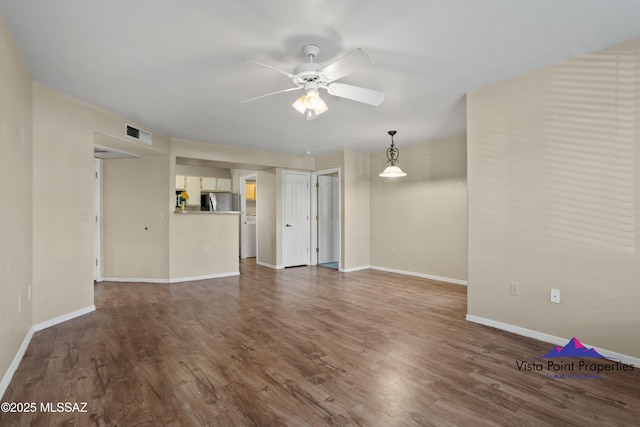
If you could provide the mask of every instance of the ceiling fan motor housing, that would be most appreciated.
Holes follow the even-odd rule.
[[[318,63],[313,63],[305,63],[296,67],[293,73],[297,77],[304,81],[307,81],[317,79],[319,75],[319,71],[323,68],[323,65]]]
[[[302,50],[304,54],[308,57],[309,61],[308,63],[304,63],[300,65],[295,68],[293,74],[301,80],[301,82],[306,82],[313,81],[318,79],[320,70],[324,67],[322,64],[315,63],[313,62],[316,55],[320,52],[320,48],[316,45],[312,44],[309,44],[304,46]]]

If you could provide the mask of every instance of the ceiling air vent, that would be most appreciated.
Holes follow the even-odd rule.
[[[144,130],[139,129],[128,124],[126,124],[126,135],[131,138],[135,139],[146,144],[151,145],[152,143],[152,133]]]

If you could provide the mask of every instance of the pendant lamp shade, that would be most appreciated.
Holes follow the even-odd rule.
[[[383,172],[379,174],[379,176],[384,177],[402,177],[407,175],[406,173],[401,170],[398,166],[388,166]]]
[[[379,176],[392,178],[393,177],[402,177],[408,175],[400,169],[401,168],[395,165],[398,161],[399,155],[399,150],[395,146],[393,137],[397,132],[394,130],[390,131],[387,132],[391,137],[391,146],[387,149],[386,153],[387,157],[387,162],[389,165],[383,172],[379,174]]]

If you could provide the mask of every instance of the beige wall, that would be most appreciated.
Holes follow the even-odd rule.
[[[247,165],[253,165],[308,170],[312,170],[314,166],[314,161],[312,157],[308,156],[295,155],[248,149],[234,147],[216,144],[179,139],[172,139],[171,147],[174,155],[179,157],[235,163]]]
[[[129,120],[124,119],[111,113],[98,109],[92,105],[86,104],[88,108],[92,109],[95,113],[94,131],[99,136],[105,136],[107,140],[100,140],[96,139],[96,143],[100,145],[105,145],[111,148],[142,155],[153,154],[169,154],[171,150],[171,139],[164,135],[144,127],[137,123]],[[132,138],[125,136],[125,129],[127,124],[138,127],[139,128],[151,132],[153,141],[151,145],[142,143]]]
[[[344,169],[344,161],[345,151],[340,152],[334,153],[328,155],[316,157],[315,160],[315,171],[321,171],[333,169],[337,168]]]
[[[342,181],[341,196],[343,215],[341,227],[343,239],[341,251],[344,255],[342,267],[346,271],[370,266],[370,215],[369,155],[360,153],[344,151],[344,168],[341,177]]]
[[[640,164],[640,113],[637,108],[640,98],[640,41],[634,41],[492,86],[468,95],[469,275],[468,314],[568,339],[575,336],[588,344],[634,357],[640,357]],[[561,289],[561,304],[549,303],[550,288]],[[510,296],[510,281],[520,283],[520,296]]]
[[[139,158],[103,160],[102,165],[102,268],[102,274],[105,279],[166,280],[169,276],[169,227],[171,211],[167,204],[173,179],[170,175],[170,157],[166,155],[150,155]]]
[[[174,213],[172,217],[171,244],[170,248],[171,254],[171,281],[179,281],[239,274],[239,214],[186,214]]]
[[[0,308],[0,379],[4,375],[32,324],[32,303],[29,299],[29,288],[32,284],[32,130],[32,87],[31,78],[19,52],[14,44],[8,29],[0,15],[0,198],[4,201],[0,216]],[[0,386],[0,395],[4,390]]]
[[[408,176],[397,178],[384,178],[377,176],[387,165],[385,152],[372,154],[370,171],[371,181],[371,264],[377,267],[451,279],[462,282],[467,281],[467,199],[466,176],[466,136],[460,136],[443,140],[427,142],[401,148],[399,165]]]
[[[138,154],[169,158],[170,139],[154,132],[152,147],[125,137],[125,120],[42,85],[33,83],[33,135],[34,140],[33,161],[33,198],[34,202],[33,229],[34,248],[33,255],[33,323],[40,323],[93,305],[94,223],[94,172],[93,151],[94,143]],[[170,169],[169,160],[164,161],[165,171],[160,171],[156,162],[153,168],[145,157],[139,164],[144,166],[144,173],[123,167],[121,171],[126,182],[122,188],[114,189],[110,184],[110,179],[102,183],[102,191],[108,195],[101,206],[116,223],[104,224],[109,232],[126,230],[133,235],[138,233],[142,223],[151,225],[155,236],[151,241],[168,244],[168,227],[161,232],[157,222],[166,221],[166,216],[161,220],[159,215],[168,213],[174,198],[166,191],[173,186],[173,178],[169,179]],[[122,233],[106,234],[103,229],[103,253],[107,253],[108,272],[120,277],[139,265],[144,266],[155,262],[159,253],[168,249],[154,249],[150,256],[139,240],[135,246],[126,250],[130,257],[125,264],[120,265],[122,272],[112,272],[113,258],[121,239],[131,239]],[[129,215],[112,215],[114,206],[121,208],[119,197],[123,193],[141,205],[154,198],[152,217],[142,218],[143,210],[132,210]],[[164,198],[164,211],[158,207],[160,198]],[[163,264],[155,268],[166,269],[166,257]],[[107,176],[111,178],[110,166],[106,166]],[[149,176],[154,177],[158,181],[149,181]],[[158,233],[164,233],[162,239]]]
[[[231,178],[231,173],[230,169],[215,167],[190,165],[176,164],[176,175],[180,175],[202,177],[230,178]]]
[[[93,151],[93,134],[95,115],[87,106],[72,98],[38,84],[34,82],[33,129],[34,144],[33,157],[33,237],[34,241],[33,264],[33,295],[34,323],[39,323],[93,305],[93,239],[94,235],[93,216],[94,172]]]

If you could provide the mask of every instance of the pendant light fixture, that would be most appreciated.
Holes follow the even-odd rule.
[[[395,147],[393,138],[396,133],[395,129],[387,132],[391,137],[391,146],[386,150],[387,162],[390,165],[378,176],[385,177],[402,177],[407,175],[395,164],[398,162],[399,154],[399,150]]]

